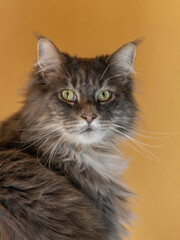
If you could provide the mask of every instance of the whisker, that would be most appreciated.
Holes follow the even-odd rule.
[[[121,132],[122,135],[124,136],[128,139],[135,143],[146,155],[143,154],[143,156],[148,157],[149,159],[154,161],[155,159],[159,164],[160,162],[160,165],[164,168],[162,169],[166,170],[169,174],[170,172],[161,160],[154,154],[148,149],[144,146],[142,142],[138,141],[133,138],[132,138],[126,134]],[[119,135],[119,138],[120,139],[123,139],[121,138],[120,137]],[[116,133],[117,137],[118,137],[118,136]]]
[[[124,74],[116,74],[118,75],[114,75],[104,80],[104,82],[108,82],[109,80],[113,78],[118,77],[124,76]]]
[[[146,156],[143,152],[140,151],[133,145],[124,139],[120,138],[119,135],[115,134],[113,135],[112,133],[112,136],[118,138],[118,140],[119,140],[123,143],[124,143],[129,146],[144,157],[147,158],[147,154]]]
[[[117,122],[114,123],[118,125],[118,124],[122,124],[128,127],[132,127],[136,130],[141,132],[153,135],[179,135],[180,133],[180,132],[157,132],[149,131],[141,129],[136,126],[135,126],[132,124],[127,123],[122,121],[119,121]]]
[[[109,64],[105,69],[100,78],[99,81],[101,81],[107,71],[109,67]]]
[[[145,143],[142,142],[136,139],[135,139],[124,133],[123,133],[120,131],[116,129],[112,129],[115,131],[120,134],[124,135],[125,137],[130,139],[131,140],[138,142],[140,144],[145,145],[143,146],[154,147],[164,147],[164,145],[153,145]],[[121,129],[128,130],[124,128],[123,128]]]
[[[71,79],[71,75],[67,69],[61,61],[61,64],[64,69]]]

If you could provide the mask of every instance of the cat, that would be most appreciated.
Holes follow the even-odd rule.
[[[28,83],[25,88],[25,98],[22,109],[0,124],[0,240],[121,240],[126,233],[126,226],[130,223],[132,216],[128,206],[128,199],[133,195],[122,182],[119,178],[126,167],[127,161],[123,159],[117,146],[118,140],[127,136],[133,130],[137,117],[138,107],[133,95],[133,68],[138,40],[125,44],[112,54],[93,58],[79,58],[59,51],[53,42],[40,35],[37,42],[38,47],[37,60]]]

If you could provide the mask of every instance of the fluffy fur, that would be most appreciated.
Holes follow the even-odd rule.
[[[133,128],[136,117],[137,107],[133,95],[133,79],[131,74],[135,56],[137,42],[128,43],[111,55],[102,56],[90,59],[85,59],[74,57],[61,53],[50,40],[40,36],[38,40],[38,58],[30,80],[26,88],[26,99],[21,110],[0,125],[0,240],[45,240],[49,239],[58,240],[86,239],[101,240],[119,240],[126,234],[125,226],[130,223],[131,214],[127,207],[128,199],[132,194],[119,179],[126,166],[127,162],[120,158],[120,152],[116,146],[118,138],[122,138],[129,134]],[[74,102],[67,102],[62,98],[61,91],[69,89],[76,93],[78,99]],[[108,102],[97,102],[97,93],[106,90],[110,91],[112,95]],[[84,114],[97,116],[92,122],[88,123],[82,116]]]

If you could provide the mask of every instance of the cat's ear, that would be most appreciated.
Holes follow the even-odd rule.
[[[133,66],[136,54],[136,48],[139,43],[141,40],[138,39],[133,42],[128,43],[124,45],[112,54],[108,59],[109,65],[110,63],[110,68],[117,74],[121,75],[126,75],[130,74],[133,70]]]
[[[37,50],[38,51],[37,56],[37,64],[39,68],[39,73],[40,71],[43,77],[44,78],[49,78],[60,72],[64,61],[65,61],[65,57],[64,56],[50,40],[44,37],[42,37],[38,39],[38,43]]]

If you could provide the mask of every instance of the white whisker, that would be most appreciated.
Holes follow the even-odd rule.
[[[109,67],[109,64],[105,69],[100,78],[99,81],[101,81],[107,71]]]
[[[143,156],[148,157],[149,159],[154,161],[155,160],[160,163],[160,164],[164,169],[165,170],[170,173],[170,172],[166,167],[162,161],[163,160],[161,160],[154,154],[148,149],[144,146],[153,146],[155,145],[151,145],[145,144],[137,140],[122,132],[120,132],[115,129],[111,130],[114,131],[115,131],[114,133],[117,138],[118,136],[120,140],[122,140],[121,135],[122,135],[133,142],[134,143],[143,151]],[[136,151],[140,153],[139,150],[138,150],[134,147],[133,147]],[[118,133],[115,133],[116,131]],[[132,145],[131,146],[132,148]]]

